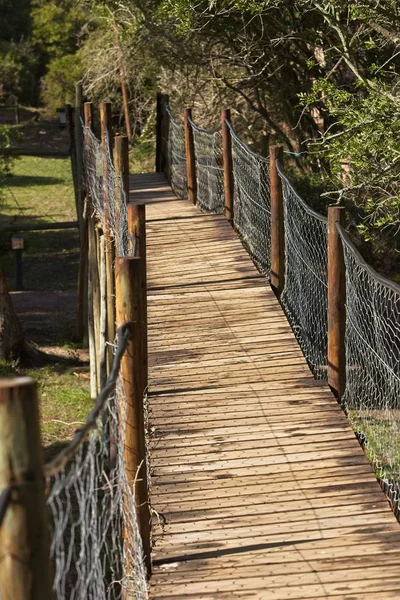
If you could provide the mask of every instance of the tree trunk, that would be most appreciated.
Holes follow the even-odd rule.
[[[0,266],[0,358],[5,359],[18,358],[25,349],[25,341],[23,331],[13,307],[11,299],[8,292],[4,272]]]

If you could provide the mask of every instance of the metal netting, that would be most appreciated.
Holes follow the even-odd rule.
[[[165,107],[169,118],[169,129],[167,146],[168,160],[168,170],[170,183],[173,190],[176,195],[181,198],[187,198],[187,192],[188,188],[187,179],[186,153],[184,127],[183,123],[179,123],[173,116],[169,108]]]
[[[116,176],[115,170],[109,148],[109,140],[105,139],[104,150],[100,141],[89,128],[84,126],[84,143],[83,147],[84,169],[84,181],[90,204],[96,215],[98,221],[103,229],[108,226],[111,234],[115,241],[117,256],[127,256],[129,251],[127,220],[127,197],[122,178]]]
[[[72,456],[60,461],[60,465],[51,467],[47,485],[50,490],[47,502],[51,513],[51,556],[54,574],[53,591],[58,600],[117,600],[130,597],[140,600],[147,599],[146,571],[140,534],[138,529],[134,487],[129,483],[125,467],[124,453],[125,449],[126,400],[122,380],[118,378],[114,393],[96,417],[91,433]]]
[[[227,122],[231,133],[234,188],[233,213],[234,226],[258,269],[269,277],[270,271],[270,242],[271,220],[269,174],[269,159],[253,152],[236,134],[231,124]]]
[[[327,379],[327,219],[314,211],[300,198],[278,165],[277,166],[282,182],[284,206],[285,240],[285,272],[284,287],[281,297],[283,307],[301,348],[314,375],[318,379]]]
[[[337,225],[343,244],[346,269],[346,386],[343,403],[350,421],[374,467],[377,477],[382,480],[385,490],[398,512],[400,496],[400,287],[394,283],[381,277],[370,267],[364,261],[352,244],[341,226]]]
[[[202,211],[207,213],[220,214],[224,213],[225,208],[224,191],[224,181],[222,157],[222,138],[220,129],[207,130],[197,126],[193,121],[189,120],[189,123],[192,128],[195,153],[196,175],[197,190],[196,197],[197,204]]]

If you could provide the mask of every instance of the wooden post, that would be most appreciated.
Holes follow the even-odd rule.
[[[135,247],[131,255],[140,257],[142,266],[141,273],[144,291],[143,298],[144,305],[143,310],[143,331],[142,335],[143,345],[143,356],[144,366],[143,370],[144,380],[143,386],[146,391],[148,384],[148,349],[147,326],[147,267],[146,244],[146,218],[145,205],[135,205],[131,203],[128,206],[128,234],[130,240],[135,240]]]
[[[147,464],[145,437],[144,410],[143,401],[144,393],[143,380],[143,344],[140,338],[143,329],[144,291],[141,258],[116,258],[116,302],[117,322],[118,326],[129,322],[131,337],[121,363],[121,369],[126,399],[126,408],[120,412],[125,415],[126,422],[124,456],[126,472],[129,484],[133,485],[136,480],[135,491],[139,530],[142,539],[148,576],[151,572],[151,518],[148,499]]]
[[[233,177],[233,168],[232,149],[231,134],[226,121],[230,121],[231,116],[230,109],[224,109],[221,113],[221,127],[222,137],[223,159],[224,183],[225,209],[225,215],[227,220],[233,225],[234,214],[233,197],[234,192]]]
[[[162,94],[157,91],[156,100],[156,139],[155,162],[155,172],[162,172],[162,110]]]
[[[196,177],[195,154],[193,131],[189,121],[192,117],[192,108],[186,108],[183,115],[185,139],[186,161],[187,170],[188,196],[189,200],[194,204],[196,204]]]
[[[71,104],[66,104],[65,111],[66,109],[66,120],[69,143],[69,152],[71,164],[71,170],[73,182],[77,219],[79,224],[79,193],[77,175],[76,147],[75,135],[74,118],[73,109]]]
[[[123,194],[125,194],[125,200],[127,204],[129,200],[129,145],[127,136],[123,135],[124,136],[115,136],[114,141],[114,158],[115,180],[115,226],[116,230],[115,233],[116,245],[118,249],[121,233],[120,227],[121,223],[121,214],[123,199]]]
[[[114,32],[114,36],[115,44],[118,50],[118,54],[120,82],[124,113],[125,121],[125,128],[126,134],[129,141],[131,138],[131,129],[129,117],[129,108],[127,91],[126,87],[127,77],[125,65],[124,60],[124,54],[120,42],[118,28],[117,24],[114,22],[113,26]]]
[[[90,196],[90,191],[88,190],[87,202],[88,238],[88,319],[90,366],[91,380],[91,394],[94,400],[100,390],[100,331],[101,309],[101,298],[98,254],[99,238],[93,213],[93,207]],[[90,134],[94,118],[93,105],[91,102],[86,102],[84,106],[85,140],[85,145],[90,148],[91,140]]]
[[[2,600],[49,600],[53,599],[51,578],[49,532],[45,499],[42,450],[41,446],[36,381],[27,377],[12,379],[3,379],[0,383],[0,491],[11,489],[11,500],[6,510],[4,519],[0,529],[0,592]]]
[[[284,214],[282,184],[276,165],[277,159],[282,165],[283,155],[283,150],[282,146],[270,146],[269,150],[270,162],[269,166],[270,174],[270,189],[271,211],[271,285],[279,299],[284,287],[284,275],[285,271],[284,254],[285,243],[284,236]]]
[[[84,199],[85,193],[84,188],[83,165],[84,161],[83,154],[83,133],[81,120],[83,116],[82,107],[83,107],[82,94],[82,84],[78,83],[76,87],[75,108],[74,117],[75,141],[77,174],[78,197],[78,220],[81,237],[83,233],[83,223]]]
[[[115,282],[113,265],[115,257],[115,245],[111,230],[110,211],[110,190],[111,176],[109,160],[112,156],[111,143],[112,145],[111,106],[111,102],[102,102],[100,105],[100,116],[101,138],[103,161],[103,179],[104,201],[104,225],[105,247],[107,310],[107,340],[109,344],[107,348],[107,367],[109,373],[113,360],[113,354],[111,345],[114,341],[115,335]]]
[[[164,172],[167,177],[169,172],[168,155],[169,120],[166,108],[169,103],[169,96],[166,94],[159,94],[157,97],[157,119],[156,130],[158,151],[156,154],[156,172]]]
[[[78,340],[87,343],[88,339],[88,331],[87,327],[88,319],[87,269],[88,247],[88,231],[85,207],[84,170],[83,144],[84,142],[82,125],[81,121],[82,117],[82,83],[76,84],[76,93],[74,117],[75,150],[76,160],[77,198],[76,202],[77,208],[80,239],[80,251],[78,281],[77,304],[77,324],[76,331]]]
[[[344,254],[341,239],[336,227],[336,222],[344,226],[345,216],[345,207],[331,206],[328,209],[328,383],[339,399],[343,396],[345,388],[346,371],[345,348],[345,305],[346,291]]]

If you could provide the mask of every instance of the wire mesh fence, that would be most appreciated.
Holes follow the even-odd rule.
[[[61,462],[61,466],[47,469],[50,492],[48,502],[52,517],[51,559],[54,564],[54,593],[57,598],[117,600],[130,597],[140,600],[147,598],[146,569],[141,538],[138,526],[135,487],[128,479],[125,462],[126,399],[122,382],[114,360],[110,376],[114,390],[96,413],[88,417],[94,423],[88,436],[73,455]],[[99,352],[103,358],[100,368],[106,372],[106,337],[99,332],[105,330],[109,282],[105,281],[104,230],[108,230],[115,244],[115,255],[122,257],[129,255],[126,191],[121,177],[117,174],[109,150],[109,141],[106,137],[102,144],[89,127],[83,126],[83,167],[87,217],[92,220],[96,233],[94,238],[89,235],[89,344],[91,367],[95,364],[95,382]],[[99,279],[100,293],[97,301],[91,293],[94,288],[91,282],[95,270]],[[99,302],[99,310],[95,314],[94,305]],[[118,347],[116,353],[121,358],[122,349]],[[97,316],[101,323],[92,323]],[[100,397],[105,387],[100,385]],[[146,459],[146,470],[150,468]]]
[[[176,195],[181,198],[187,198],[187,176],[186,155],[185,142],[184,125],[176,120],[173,116],[168,106],[166,110],[169,120],[169,131],[167,143],[167,158],[169,178],[171,186]]]
[[[227,123],[231,133],[232,147],[234,189],[233,211],[235,228],[258,269],[269,277],[270,267],[270,244],[271,222],[269,174],[269,160],[253,152],[236,134],[231,124]]]
[[[292,328],[314,375],[318,379],[326,379],[327,375],[327,219],[314,211],[305,203],[295,191],[278,164],[278,172],[281,177],[284,203],[285,241],[285,270],[284,289],[281,296],[281,301]]]
[[[381,277],[366,264],[341,227],[337,226],[343,244],[346,269],[346,387],[343,404],[354,429],[364,446],[366,452],[374,467],[376,474],[381,481],[398,514],[400,495],[400,287],[394,283]]]
[[[89,598],[116,600],[130,596],[142,600],[147,598],[146,572],[141,541],[137,521],[134,488],[129,484],[126,473],[124,455],[125,449],[126,399],[119,371],[121,357],[126,348],[129,335],[121,328],[113,367],[107,383],[85,425],[86,431],[78,432],[71,444],[52,460],[45,468],[50,492],[47,501],[52,517],[51,559],[54,567],[54,579],[53,590],[56,598],[82,600]]]
[[[224,211],[224,185],[222,155],[222,139],[220,129],[207,130],[197,126],[192,120],[188,120],[193,132],[195,156],[197,191],[196,196],[197,204],[203,212],[215,214],[222,214]]]
[[[116,174],[110,150],[110,141],[106,135],[102,144],[89,127],[84,127],[84,142],[83,149],[85,187],[88,193],[89,210],[94,210],[98,221],[104,230],[107,228],[115,242],[117,256],[128,256],[129,246],[127,222],[127,198],[122,179]]]

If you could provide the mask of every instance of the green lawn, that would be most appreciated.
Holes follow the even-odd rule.
[[[21,368],[16,363],[0,360],[0,377],[30,376],[38,382],[38,387],[40,403],[42,436],[44,446],[50,446],[55,443],[63,442],[71,438],[75,430],[79,428],[86,419],[93,405],[89,392],[88,377],[88,369],[80,367],[68,366],[61,364],[51,364],[38,368]]]
[[[0,222],[0,229],[11,225],[45,223],[76,220],[76,214],[70,163],[69,159],[43,158],[25,156],[16,159],[13,164],[12,174],[6,178],[6,183],[2,191]],[[23,233],[25,247],[23,256],[24,288],[28,290],[56,290],[75,289],[79,256],[78,233],[76,229],[27,232]],[[10,288],[13,289],[13,256],[11,250],[11,233],[3,233],[0,239],[0,260],[5,271]]]
[[[69,158],[47,158],[25,156],[14,159],[12,170],[12,174],[5,179],[4,198],[1,206],[0,227],[9,224],[63,221],[76,220],[76,215],[70,162]]]

